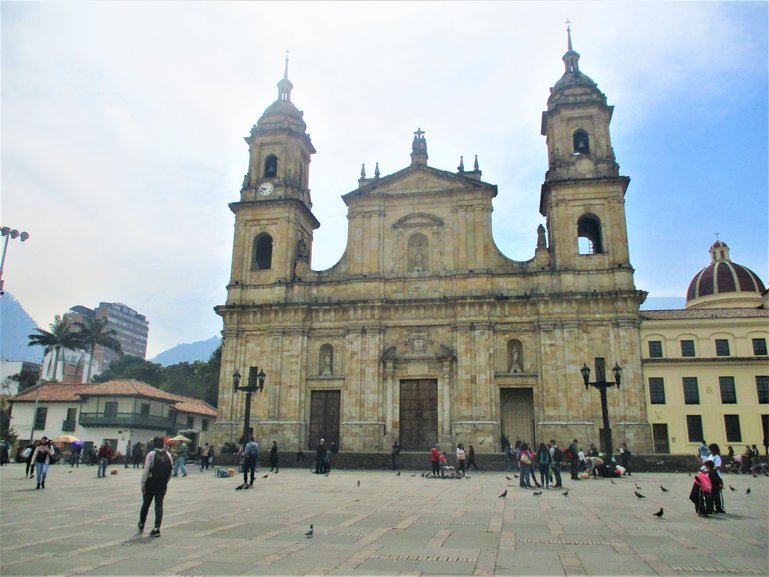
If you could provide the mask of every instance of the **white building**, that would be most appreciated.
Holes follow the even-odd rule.
[[[12,404],[11,424],[21,441],[70,434],[83,441],[88,448],[108,440],[115,451],[125,454],[128,442],[149,442],[153,437],[172,435],[181,431],[193,440],[193,446],[206,441],[217,416],[217,410],[204,401],[169,393],[137,380],[115,380],[97,384],[75,384],[41,383],[9,399]]]

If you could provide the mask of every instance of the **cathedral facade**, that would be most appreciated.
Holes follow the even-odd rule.
[[[254,394],[249,427],[257,439],[278,441],[280,447],[314,447],[322,437],[348,452],[384,451],[397,440],[405,450],[420,451],[439,443],[448,448],[459,441],[481,452],[499,451],[503,435],[510,439],[600,442],[602,422],[599,393],[582,387],[581,366],[622,366],[622,388],[609,391],[609,411],[615,444],[624,441],[641,453],[652,449],[642,374],[639,307],[647,294],[636,289],[629,256],[624,201],[630,178],[621,175],[611,143],[610,126],[613,108],[594,82],[579,70],[579,57],[569,41],[564,73],[552,89],[541,121],[549,164],[541,190],[540,211],[546,222],[539,229],[531,260],[517,261],[506,257],[493,242],[491,214],[497,186],[482,180],[478,165],[449,172],[429,165],[427,139],[420,129],[413,136],[410,165],[390,175],[361,176],[357,188],[342,197],[348,209],[348,244],[339,262],[326,271],[312,271],[313,231],[321,225],[313,214],[309,186],[309,164],[314,150],[301,112],[293,105],[287,72],[278,84],[278,99],[267,108],[246,139],[250,158],[239,199],[229,205],[235,216],[232,267],[226,302],[215,309],[223,320],[224,343],[215,442],[237,441],[243,432],[246,396],[233,388],[234,373],[255,375],[257,366],[267,375],[263,391]]]

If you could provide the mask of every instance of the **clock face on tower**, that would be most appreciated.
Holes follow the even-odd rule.
[[[260,185],[258,189],[258,193],[262,196],[270,196],[274,189],[274,185],[270,182],[265,182]]]

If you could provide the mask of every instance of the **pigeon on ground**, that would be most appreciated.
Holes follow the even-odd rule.
[[[661,488],[662,492],[668,492],[669,490],[664,487],[665,486],[660,485],[660,490]]]
[[[518,476],[517,474],[516,474],[513,475],[517,480]]]
[[[736,491],[736,490],[733,486],[729,485],[729,489],[732,491]]]
[[[268,478],[268,474],[266,474],[261,477],[264,479]]]
[[[616,482],[615,481],[610,479],[611,484],[616,485]]]
[[[499,498],[506,498],[508,492],[506,488],[499,496]]]
[[[396,473],[396,476],[400,476],[401,474],[400,470],[399,472]]]
[[[423,472],[422,471],[421,475],[423,478],[427,475]]]
[[[640,493],[636,491],[634,493],[637,498],[642,499],[646,498],[645,496]]]
[[[416,475],[416,473],[410,475],[411,477],[415,477]]]
[[[569,490],[567,490],[562,493],[563,496],[568,497],[569,493]]]
[[[636,491],[637,490],[639,490],[640,492],[641,488],[638,484],[635,484]]]
[[[506,475],[505,478],[508,480],[512,480],[512,478]]]
[[[244,489],[247,485],[244,483],[235,488],[236,491]]]
[[[656,513],[653,514],[659,518],[660,518],[663,516],[664,512],[663,508],[661,507],[659,511]]]
[[[751,493],[751,489],[749,488],[746,489],[746,494],[750,494]]]
[[[314,531],[313,524],[311,524],[309,529],[305,534],[306,538],[312,538],[313,536]]]
[[[532,494],[535,496],[541,496],[542,494],[542,490],[538,490],[540,491],[534,491]]]

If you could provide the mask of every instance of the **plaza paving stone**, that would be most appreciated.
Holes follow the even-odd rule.
[[[642,473],[611,483],[607,480],[565,481],[570,494],[564,497],[561,490],[547,490],[540,496],[519,487],[511,473],[489,471],[472,474],[465,480],[426,479],[412,471],[335,471],[327,477],[312,474],[305,469],[284,469],[278,474],[262,472],[251,490],[234,491],[241,478],[219,479],[192,466],[188,477],[171,479],[160,539],[149,538],[154,511],[152,507],[144,535],[137,534],[140,470],[117,467],[118,474],[97,480],[95,467],[52,466],[45,490],[35,490],[35,481],[23,479],[23,465],[0,467],[0,575],[389,575],[562,575],[693,575],[769,575],[769,478],[729,475],[725,482],[736,490],[725,492],[727,515],[700,519],[687,499],[692,481],[688,473]],[[634,497],[636,482],[647,499]],[[663,519],[652,516],[661,506],[665,511]],[[303,536],[312,522],[314,538]],[[497,496],[507,488],[507,499]]]

